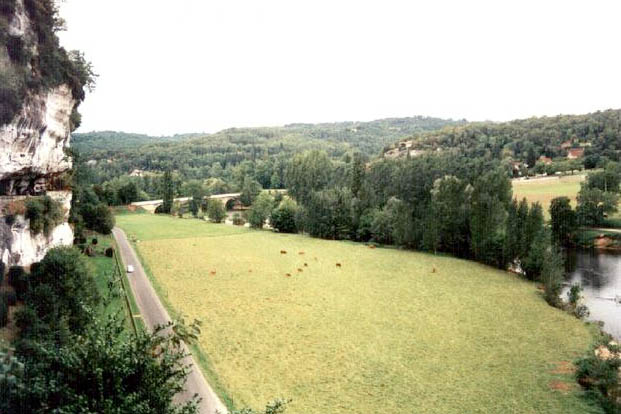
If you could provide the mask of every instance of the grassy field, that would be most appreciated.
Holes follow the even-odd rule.
[[[520,200],[525,197],[532,203],[537,202],[541,203],[546,213],[546,217],[549,217],[548,212],[551,200],[556,197],[565,196],[569,197],[572,201],[572,206],[576,207],[576,197],[580,189],[580,183],[585,180],[585,175],[572,175],[568,176],[554,177],[547,178],[524,180],[512,180],[513,191],[513,195]]]
[[[373,249],[360,244],[313,239],[298,235],[282,235],[184,219],[145,215],[118,216],[117,223],[133,238],[165,304],[190,317],[204,321],[200,344],[208,358],[200,358],[211,382],[217,381],[237,407],[247,406],[260,407],[276,397],[293,398],[289,413],[577,413],[600,412],[583,401],[566,364],[584,352],[592,340],[591,332],[582,322],[547,305],[534,285],[504,272],[467,261],[393,249]]]

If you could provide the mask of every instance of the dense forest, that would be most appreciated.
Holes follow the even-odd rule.
[[[130,173],[135,169],[159,173],[169,167],[177,172],[181,180],[198,179],[203,180],[211,178],[221,179],[235,189],[234,169],[243,164],[244,175],[249,175],[265,188],[282,188],[284,164],[295,153],[313,149],[322,149],[336,159],[347,156],[355,151],[372,156],[379,155],[384,146],[400,138],[418,132],[440,128],[447,125],[456,125],[464,122],[421,117],[387,119],[368,122],[350,122],[323,124],[293,124],[282,127],[260,128],[233,128],[213,134],[188,134],[169,137],[154,137],[116,132],[96,132],[73,135],[72,147],[86,161],[90,161],[91,183],[100,184]]]
[[[473,158],[478,157],[500,159],[510,159],[523,162],[532,168],[540,157],[544,156],[552,159],[565,158],[571,148],[584,148],[584,165],[588,168],[592,168],[599,164],[603,165],[608,160],[618,161],[621,153],[621,110],[607,110],[581,115],[561,115],[554,117],[538,117],[499,123],[493,122],[479,122],[447,127],[414,135],[399,142],[412,141],[412,149],[423,151],[433,151],[454,149]],[[384,149],[386,151],[399,146],[398,142]]]

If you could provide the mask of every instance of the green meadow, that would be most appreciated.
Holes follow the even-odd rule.
[[[293,399],[287,413],[408,413],[578,413],[601,412],[584,401],[569,367],[574,359],[584,353],[592,341],[592,330],[575,318],[547,305],[535,285],[514,275],[468,261],[396,249],[372,248],[363,244],[315,239],[300,235],[286,235],[188,219],[142,214],[117,216],[117,223],[133,240],[157,290],[171,312],[204,321],[198,358],[206,375],[229,406],[259,408],[277,397]]]

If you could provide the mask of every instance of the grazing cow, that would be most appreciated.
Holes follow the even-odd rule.
[[[303,264],[305,265],[303,266],[308,267],[308,264],[306,263]]]
[[[305,253],[304,251],[301,251],[297,254],[302,255],[306,254]]]
[[[286,273],[285,276],[287,277],[291,277],[291,274],[290,273]]]
[[[215,271],[210,271],[210,275],[212,276],[216,275],[216,271],[214,270]]]
[[[377,247],[374,245],[369,245],[370,250],[371,249],[375,249]]]
[[[434,265],[432,268],[432,273],[436,273],[436,268]]]
[[[302,268],[298,268],[297,271],[299,272],[303,272],[303,269]]]
[[[285,250],[281,250],[280,253],[283,254],[287,254],[287,251]]]
[[[341,267],[341,263],[336,263],[336,267],[340,267],[339,268]]]

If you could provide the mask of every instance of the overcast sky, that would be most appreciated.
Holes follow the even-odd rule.
[[[581,113],[610,108],[621,108],[621,23],[621,1],[571,0],[466,1],[460,0],[395,1],[195,0],[66,0],[61,6],[61,14],[67,22],[68,30],[60,35],[65,48],[83,50],[99,75],[96,89],[81,106],[84,121],[79,131],[112,130],[162,135],[186,132],[214,132],[227,127],[281,125],[293,122],[324,122],[422,115],[471,120],[502,120],[563,113]]]

